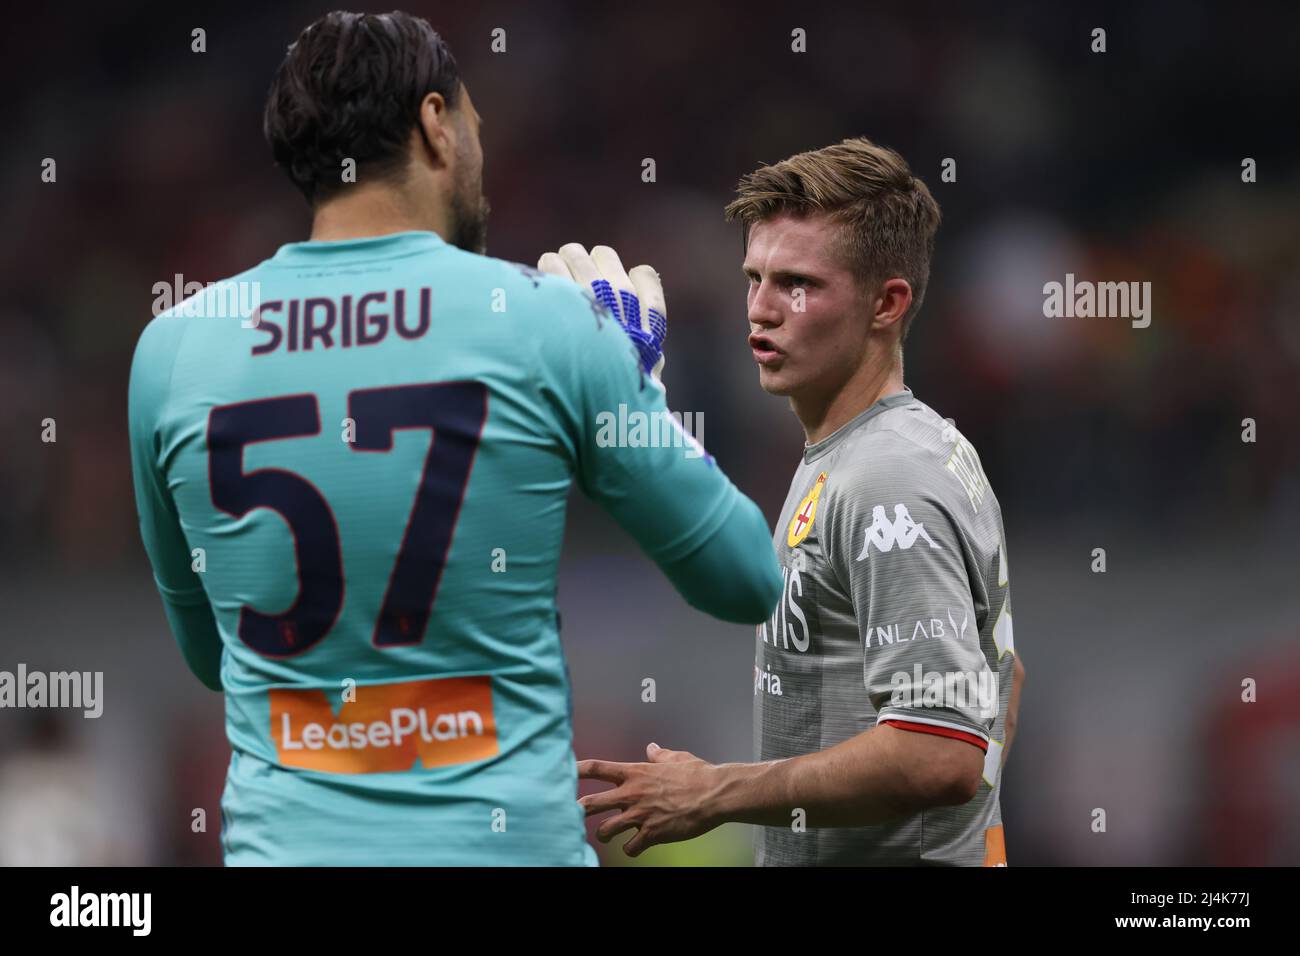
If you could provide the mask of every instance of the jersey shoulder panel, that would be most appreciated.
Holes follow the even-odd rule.
[[[176,311],[174,308],[160,313],[148,322],[141,331],[134,350],[129,379],[129,407],[130,423],[133,430],[142,429],[147,422],[156,423],[162,418],[178,356],[185,334],[196,320]]]
[[[844,449],[837,463],[840,481],[828,481],[832,494],[847,489],[869,488],[921,496],[946,505],[956,516],[973,513],[990,493],[978,453],[950,419],[944,418],[923,402],[915,400],[880,414],[846,437]]]
[[[519,309],[524,323],[517,327],[520,333],[537,341],[543,350],[559,350],[568,357],[568,350],[576,346],[579,350],[610,323],[617,324],[613,317],[588,288],[569,279],[545,273],[525,264],[471,253],[456,248],[452,254],[458,258],[455,264],[465,274],[478,280],[476,284],[501,296],[492,309],[510,312]]]

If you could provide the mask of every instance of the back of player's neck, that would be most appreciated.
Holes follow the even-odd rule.
[[[431,231],[444,236],[445,223],[436,216],[422,213],[418,203],[407,203],[391,190],[374,189],[339,197],[323,203],[315,210],[310,238],[314,241],[332,241],[371,238],[412,231]]]

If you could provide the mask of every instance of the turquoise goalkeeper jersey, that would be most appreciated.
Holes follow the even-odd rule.
[[[782,582],[762,515],[666,412],[662,391],[642,374],[632,345],[616,321],[577,284],[454,247],[428,231],[359,240],[291,243],[252,270],[209,288],[151,321],[141,336],[132,366],[129,410],[132,457],[142,534],[170,623],[193,671],[224,694],[232,759],[222,800],[222,845],[227,864],[594,864],[577,799],[570,688],[559,636],[555,583],[569,489],[574,481],[628,531],[692,604],[725,619],[757,623],[774,607]],[[641,433],[611,424],[650,423]]]

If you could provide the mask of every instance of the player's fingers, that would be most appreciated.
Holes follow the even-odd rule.
[[[637,298],[630,279],[616,251],[611,247],[601,245],[592,248],[592,258],[604,278],[610,285],[619,302],[619,313],[625,327],[648,331],[644,306]]]
[[[672,763],[690,761],[698,758],[689,752],[669,750],[665,748],[659,747],[654,743],[647,746],[647,754],[650,761],[657,763]]]
[[[629,274],[629,279],[642,307],[642,331],[652,332],[650,310],[654,309],[666,320],[666,303],[660,276],[651,266],[643,264],[633,268]]]
[[[623,852],[630,857],[636,857],[648,847],[657,842],[645,827],[639,827],[637,831],[622,847]]]
[[[600,271],[592,258],[587,252],[584,246],[579,243],[567,243],[558,250],[558,254],[568,267],[574,279],[583,284],[589,284],[602,278]]]
[[[595,779],[618,784],[624,782],[627,776],[629,765],[616,762],[591,759],[577,761],[577,770],[579,779]]]
[[[621,786],[609,790],[584,796],[577,801],[584,810],[587,817],[617,809],[625,809],[632,801]]]
[[[630,279],[616,251],[608,246],[601,245],[593,247],[591,254],[591,258],[595,263],[601,274],[618,291],[632,293],[634,289]]]
[[[601,842],[608,842],[612,837],[629,829],[635,828],[638,824],[633,818],[631,813],[623,813],[604,822],[597,828],[596,835]]]
[[[539,258],[537,267],[539,271],[574,281],[576,280],[565,261],[556,252],[546,252]]]

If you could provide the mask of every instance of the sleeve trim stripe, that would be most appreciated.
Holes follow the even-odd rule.
[[[961,740],[975,746],[983,752],[987,753],[988,747],[987,741],[967,731],[958,730],[948,727],[917,723],[891,718],[879,722],[887,725],[904,730],[931,734]]]
[[[954,719],[947,719],[931,716],[927,713],[914,708],[903,710],[893,707],[886,707],[884,711],[880,713],[877,719],[877,724],[889,720],[943,727],[969,734],[978,738],[985,742],[989,740],[988,732],[958,722]]]

